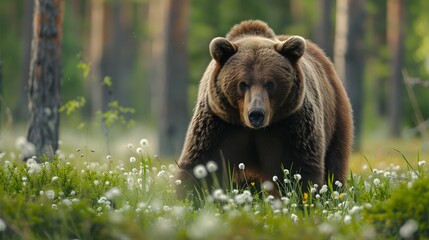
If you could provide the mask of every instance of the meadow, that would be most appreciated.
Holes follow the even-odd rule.
[[[381,142],[376,140],[369,142],[361,153],[355,153],[352,158],[350,175],[346,183],[330,182],[323,186],[312,186],[308,190],[297,187],[300,177],[284,169],[284,176],[273,176],[272,181],[263,182],[263,190],[255,193],[254,189],[234,187],[230,189],[206,189],[206,194],[200,198],[200,208],[190,201],[179,201],[175,195],[175,187],[182,183],[174,177],[178,169],[174,161],[161,159],[151,151],[152,142],[144,138],[122,144],[120,150],[109,155],[103,155],[81,142],[76,148],[64,147],[58,152],[55,161],[45,158],[38,162],[34,158],[23,162],[14,150],[0,154],[0,239],[402,239],[425,239],[429,237],[429,180],[425,152],[418,150],[423,143],[418,140]],[[217,165],[200,166],[196,176],[203,183],[217,171]],[[281,196],[275,197],[268,193],[272,188],[285,190]],[[232,168],[245,175],[246,169],[244,164]],[[19,140],[16,147],[25,147],[25,141]]]

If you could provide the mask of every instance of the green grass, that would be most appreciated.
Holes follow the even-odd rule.
[[[138,150],[139,144],[135,142],[134,146],[125,147],[120,159],[110,156],[97,159],[85,148],[77,149],[70,153],[59,153],[59,158],[52,162],[43,159],[41,164],[29,159],[26,164],[16,158],[17,154],[7,153],[0,156],[0,239],[331,239],[375,239],[409,237],[428,238],[429,215],[427,207],[429,203],[429,181],[427,175],[427,167],[419,155],[413,156],[413,161],[406,157],[414,151],[399,153],[389,149],[387,159],[395,158],[401,163],[387,164],[382,168],[373,156],[367,157],[362,154],[355,154],[352,159],[352,170],[347,183],[332,183],[301,195],[297,194],[307,191],[298,188],[294,182],[284,183],[283,178],[295,179],[292,175],[279,176],[273,187],[289,190],[279,197],[272,197],[266,191],[250,193],[250,189],[206,190],[205,201],[197,210],[191,201],[179,201],[175,196],[177,166],[173,163],[163,161],[151,155],[145,145]]]

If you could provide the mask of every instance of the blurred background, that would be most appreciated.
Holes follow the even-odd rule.
[[[410,146],[412,152],[421,151],[422,155],[428,153],[429,98],[429,1],[378,0],[218,0],[75,0],[63,2],[62,10],[58,14],[62,16],[61,73],[60,77],[61,93],[61,105],[68,105],[69,113],[65,110],[60,115],[60,139],[64,148],[99,148],[100,155],[113,152],[116,146],[124,150],[129,142],[137,145],[140,138],[148,138],[152,153],[175,158],[180,153],[185,133],[195,105],[199,80],[210,60],[208,45],[213,37],[224,36],[233,25],[248,19],[260,19],[267,22],[277,34],[300,35],[318,44],[335,64],[336,69],[346,87],[354,108],[356,151],[380,145],[403,147]],[[28,0],[9,0],[0,2],[0,150],[13,150],[17,136],[26,136],[28,128],[28,85],[32,50],[34,1]]]

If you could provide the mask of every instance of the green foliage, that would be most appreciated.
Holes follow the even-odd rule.
[[[392,191],[392,197],[383,202],[378,204],[364,212],[364,218],[372,224],[374,225],[380,237],[393,238],[423,239],[429,236],[429,177],[422,177],[424,178],[419,178],[414,182],[404,183],[398,188]],[[417,224],[417,228],[409,237],[400,236],[401,229],[406,228],[407,221],[415,221]]]
[[[84,97],[80,96],[79,96],[74,99],[67,101],[64,105],[59,108],[59,112],[65,112],[68,117],[71,113],[72,113],[80,109],[85,106],[86,101]]]
[[[111,87],[113,83],[112,84],[112,80],[109,76],[105,76],[103,79],[103,81],[102,85],[104,86]]]
[[[103,112],[101,111],[97,111],[97,115],[106,126],[110,126],[116,122],[118,121],[123,125],[130,127],[134,126],[134,120],[130,119],[131,120],[127,119],[127,115],[130,114],[134,114],[135,110],[132,108],[124,107],[120,105],[118,101],[113,101],[108,104],[108,108],[107,110]]]
[[[135,114],[135,109],[129,107],[125,107],[119,104],[119,101],[113,100],[108,103],[106,111],[98,110],[96,113],[97,117],[105,127],[110,127],[117,122],[127,127],[131,127],[135,124],[134,120],[129,118],[129,115]],[[85,106],[86,101],[84,97],[78,96],[78,98],[67,101],[64,105],[59,108],[59,112],[65,112],[67,116],[80,110]],[[77,65],[77,69],[81,70],[82,78],[87,80],[88,75],[91,70],[91,66],[81,59]],[[110,76],[105,76],[101,84],[102,87],[107,87],[109,94],[112,94],[112,90],[113,82]],[[84,128],[86,124],[83,122],[78,125],[78,129]],[[109,136],[106,134],[106,138]],[[104,130],[108,131],[107,128]],[[80,56],[77,57],[80,58]],[[105,140],[108,141],[108,139]]]
[[[82,76],[85,80],[87,78],[91,69],[90,65],[82,61],[81,61],[77,64],[77,68],[81,70],[82,72]]]

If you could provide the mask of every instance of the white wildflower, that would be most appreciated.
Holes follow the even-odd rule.
[[[277,176],[273,176],[272,178],[273,182],[277,182],[278,181],[278,177]]]
[[[2,232],[6,230],[7,226],[6,222],[1,218],[0,219],[0,232]]]
[[[141,155],[142,153],[143,155],[143,149],[140,147],[136,149],[136,152]]]
[[[98,180],[94,180],[94,185],[99,185],[99,181]]]
[[[157,177],[161,177],[165,176],[166,171],[164,170],[162,170],[158,172]]]
[[[334,227],[330,224],[326,222],[324,222],[319,225],[318,224],[318,228],[320,232],[325,234],[330,235],[333,233],[334,229]]]
[[[427,161],[423,160],[418,162],[418,166],[423,166],[427,163],[425,162]],[[0,158],[1,160],[1,156]]]
[[[53,190],[47,190],[45,193],[46,197],[51,200],[53,200],[55,197],[55,191]]]
[[[72,203],[72,201],[67,198],[64,199],[60,202],[65,205],[70,206]]]
[[[238,166],[240,170],[244,170],[245,168],[245,164],[244,163],[240,163]]]
[[[21,136],[22,137],[18,137],[15,143],[16,148],[21,151],[22,155],[25,157],[31,156],[35,154],[36,153],[36,149],[34,144],[30,142],[28,142],[26,138]]]
[[[181,184],[183,182],[180,180],[176,180],[175,183],[177,186]]]
[[[170,165],[168,167],[170,172],[175,172],[177,170],[176,165],[172,164],[168,164]]]
[[[339,180],[335,181],[335,185],[340,188],[344,185],[339,181],[337,181]]]
[[[358,206],[354,206],[349,210],[349,214],[352,215],[353,215],[359,212],[362,208],[363,207]]]
[[[207,237],[208,236],[214,236],[212,235],[216,233],[221,229],[219,229],[222,225],[219,219],[214,215],[208,212],[202,212],[196,219],[192,225],[188,228],[189,237],[193,239],[203,239]]]
[[[208,161],[206,165],[206,167],[208,171],[208,172],[212,173],[218,170],[218,166],[216,162],[212,161]]]
[[[269,191],[273,190],[274,186],[274,184],[270,181],[264,181],[262,184],[262,188],[267,191]]]
[[[299,174],[294,174],[294,179],[297,181],[301,180],[302,176]]]
[[[166,212],[168,212],[172,209],[168,206],[166,204],[164,207],[163,205],[163,210]]]
[[[284,175],[289,175],[289,170],[287,169],[282,170],[284,171]]]
[[[173,216],[178,217],[176,218],[181,218],[185,213],[186,212],[186,208],[182,206],[173,206],[171,210]]]
[[[246,190],[241,194],[237,194],[234,198],[235,202],[240,205],[246,203],[251,203],[253,200],[253,198],[250,192],[251,191]]]
[[[132,149],[134,148],[134,145],[130,143],[127,145],[127,148],[131,150]]]
[[[344,220],[343,220],[345,224],[350,224],[352,220],[352,217],[349,215],[345,215],[344,218]]]
[[[112,159],[111,155],[107,155],[106,158],[106,159],[110,161]]]
[[[418,222],[413,219],[409,219],[403,224],[399,230],[399,234],[402,238],[407,239],[411,239],[411,238],[418,229]]]
[[[200,164],[196,166],[195,166],[193,170],[193,173],[196,178],[201,179],[206,177],[207,175],[207,171],[204,165]]]
[[[273,195],[268,195],[266,199],[265,198],[265,202],[269,202],[275,199]]]
[[[136,162],[136,158],[134,157],[130,157],[129,161],[132,163]]]
[[[1,154],[0,152],[0,161],[3,159],[6,154],[7,153],[2,152]]]
[[[51,181],[53,182],[57,181],[59,177],[57,176],[53,176],[55,177],[52,177]]]
[[[21,136],[20,136],[16,139],[15,143],[15,147],[20,150],[20,148],[21,150],[26,143],[27,143],[27,139],[25,137]]]
[[[31,174],[40,172],[42,170],[41,166],[37,163],[35,159],[31,158],[27,160],[26,164],[29,168],[28,173]]]
[[[373,184],[377,186],[380,185],[380,179],[376,178],[372,181],[375,183]]]
[[[321,194],[323,194],[327,192],[328,190],[328,189],[327,185],[323,185],[319,192]]]
[[[106,198],[110,199],[114,199],[122,194],[121,190],[119,188],[115,187],[114,187],[110,189],[104,194]]]
[[[148,147],[149,143],[147,139],[144,138],[140,140],[140,146],[144,147]]]
[[[339,192],[335,191],[333,193],[334,199],[339,199]]]
[[[286,206],[290,204],[290,199],[287,197],[282,197],[281,199]]]
[[[293,214],[291,214],[291,218],[294,223],[297,223],[298,221],[299,220],[297,215]]]
[[[217,189],[215,190],[214,190],[212,195],[215,200],[226,202],[229,200],[228,196],[224,193],[223,189]]]

